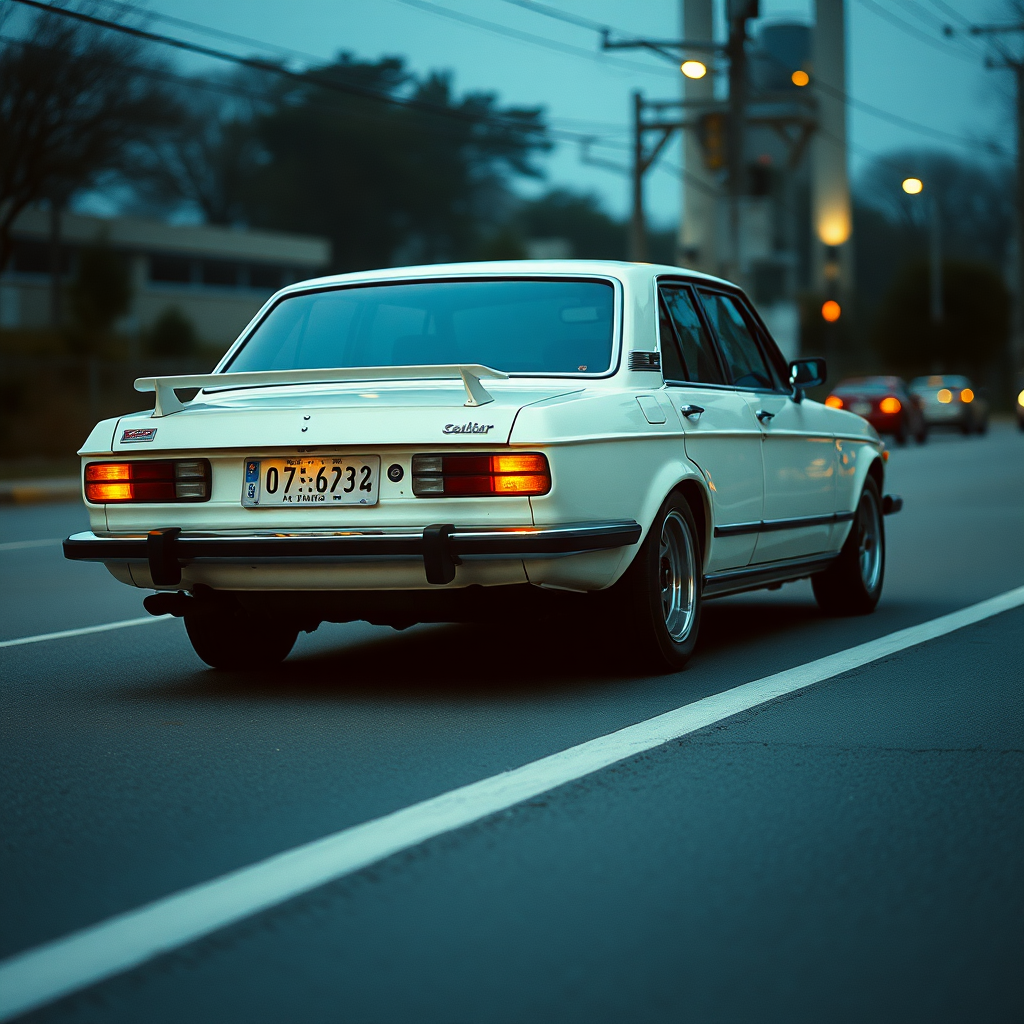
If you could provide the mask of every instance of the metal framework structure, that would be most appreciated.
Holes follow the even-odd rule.
[[[788,95],[764,95],[751,98],[748,92],[747,53],[747,22],[758,15],[757,0],[740,0],[730,5],[729,39],[723,44],[701,40],[611,39],[608,31],[603,32],[602,49],[648,49],[675,62],[686,53],[710,54],[728,61],[729,92],[727,100],[646,100],[640,92],[633,93],[632,211],[630,237],[630,258],[641,262],[647,259],[647,236],[643,194],[643,178],[676,132],[694,131],[701,139],[707,160],[712,169],[724,169],[724,193],[728,198],[732,263],[737,263],[740,250],[740,201],[745,191],[745,140],[748,127],[769,127],[787,143],[790,170],[797,166],[817,125],[813,95],[797,99]]]

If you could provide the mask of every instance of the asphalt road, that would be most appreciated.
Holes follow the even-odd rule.
[[[62,1021],[507,1021],[1024,1020],[1024,608],[1018,608],[776,700],[428,842],[38,1010],[30,1019]],[[729,689],[975,603],[1024,584],[1024,434],[997,425],[985,439],[935,435],[927,446],[894,451],[887,490],[905,495],[905,512],[887,520],[889,557],[884,598],[872,617],[831,621],[818,614],[807,584],[707,604],[698,653],[684,673],[636,678],[610,668],[605,637],[564,635],[556,622],[528,636],[501,628],[326,626],[300,641],[281,671],[250,675],[213,673],[194,657],[178,620],[0,649],[0,959],[267,857]],[[142,616],[141,597],[94,566],[63,562],[57,539],[86,525],[77,506],[0,509],[0,641]]]

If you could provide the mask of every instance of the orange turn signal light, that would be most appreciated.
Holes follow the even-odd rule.
[[[973,390],[969,388],[963,388],[960,392],[959,397],[961,402],[966,403],[972,402],[975,396]]]
[[[94,504],[150,502],[206,501],[210,495],[210,462],[205,459],[193,460],[140,460],[117,462],[90,463],[85,467],[84,486],[86,500]]]
[[[825,405],[830,408],[841,409],[844,407],[844,402],[839,396],[833,395],[829,395],[825,400]]]
[[[900,400],[893,396],[887,396],[880,401],[879,408],[882,413],[891,415],[898,413],[902,407]]]
[[[412,490],[418,497],[523,496],[534,496],[547,493],[552,485],[547,457],[539,453],[493,454],[467,454],[450,455],[417,455],[413,457]]]

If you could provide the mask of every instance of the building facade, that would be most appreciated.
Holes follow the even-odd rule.
[[[326,273],[330,265],[330,241],[317,237],[203,225],[175,225],[139,218],[103,218],[67,213],[60,218],[59,268],[62,287],[74,280],[79,252],[86,247],[104,244],[127,259],[132,287],[131,309],[114,327],[131,340],[141,338],[166,309],[176,308],[190,321],[203,345],[227,347],[273,292],[289,283]],[[14,256],[0,280],[0,329],[43,329],[54,326],[51,217],[46,209],[26,210],[13,225]]]

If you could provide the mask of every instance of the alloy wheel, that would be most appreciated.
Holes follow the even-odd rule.
[[[662,609],[666,628],[672,640],[677,643],[682,643],[687,639],[693,624],[696,601],[696,590],[694,545],[688,528],[681,515],[673,510],[666,516],[661,531],[659,557],[659,571]]]
[[[878,584],[882,563],[882,529],[879,509],[873,495],[866,490],[862,496],[858,510],[857,527],[858,557],[862,580],[866,589],[873,593]]]

